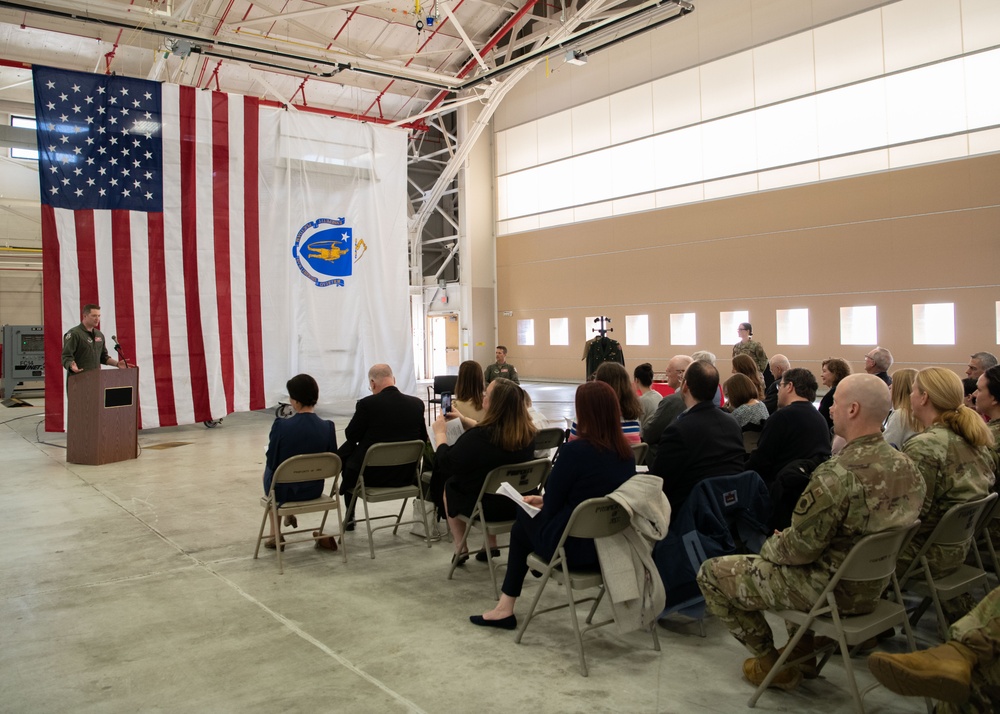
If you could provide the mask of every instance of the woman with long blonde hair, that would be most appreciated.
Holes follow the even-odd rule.
[[[979,415],[964,404],[964,392],[961,380],[954,372],[940,367],[932,367],[920,371],[914,380],[910,396],[912,414],[925,430],[905,443],[903,450],[914,462],[927,484],[926,496],[920,513],[921,524],[917,533],[904,550],[897,565],[898,572],[904,572],[942,516],[953,506],[985,497],[992,489],[994,482],[993,459],[989,449],[994,443],[993,436]],[[965,562],[969,544],[936,546],[928,551],[927,556],[932,573],[936,577],[948,575]]]
[[[924,430],[924,426],[914,417],[911,410],[910,395],[914,381],[917,375],[917,370],[912,368],[902,368],[894,372],[892,376],[892,384],[890,388],[893,411],[889,415],[883,434],[885,441],[898,450],[902,450],[903,445],[911,438]]]

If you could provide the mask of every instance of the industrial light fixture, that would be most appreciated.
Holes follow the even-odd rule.
[[[588,59],[587,54],[581,50],[569,50],[566,52],[565,59],[566,63],[581,66],[586,64]]]

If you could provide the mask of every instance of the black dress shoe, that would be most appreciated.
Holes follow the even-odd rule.
[[[466,563],[469,558],[469,554],[466,550],[466,552],[453,554],[452,561],[456,566],[462,566]]]
[[[475,554],[476,561],[484,563],[488,561],[487,555],[485,550],[481,550]],[[498,558],[500,555],[500,548],[492,548],[490,553],[493,558]]]
[[[487,620],[481,615],[474,615],[469,618],[471,623],[478,626],[486,627],[490,627],[507,630],[515,630],[517,626],[516,616],[512,615],[498,620]]]

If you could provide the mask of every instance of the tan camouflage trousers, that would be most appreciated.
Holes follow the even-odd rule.
[[[978,656],[978,664],[973,668],[970,699],[962,706],[938,702],[937,711],[946,714],[954,712],[994,712],[1000,708],[1000,587],[991,592],[974,609],[950,627],[950,638],[961,643],[973,651]]]
[[[830,579],[824,570],[805,566],[785,566],[773,564],[757,556],[734,555],[714,558],[704,561],[696,579],[706,600],[706,609],[725,623],[734,637],[756,656],[765,655],[774,649],[773,634],[762,613],[769,609],[784,609],[809,610]]]

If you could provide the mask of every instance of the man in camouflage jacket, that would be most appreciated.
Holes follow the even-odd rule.
[[[707,609],[726,623],[733,635],[756,656],[744,663],[744,676],[754,685],[761,683],[779,656],[762,611],[769,609],[809,610],[855,543],[864,535],[915,523],[925,492],[925,484],[910,459],[889,446],[881,436],[881,426],[890,408],[889,392],[876,376],[850,375],[839,384],[831,411],[835,432],[849,442],[840,454],[819,465],[795,509],[790,527],[768,538],[758,556],[726,556],[705,561],[697,579],[706,600]],[[843,583],[834,591],[843,614],[872,612],[887,582]],[[774,679],[772,686],[788,689],[796,687],[803,675],[798,667],[787,668]]]

